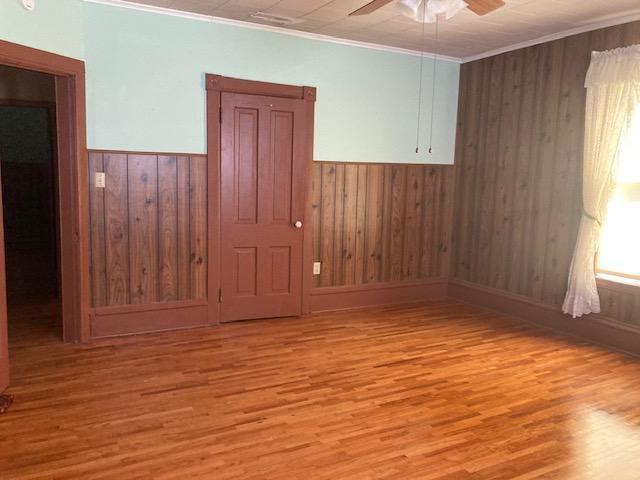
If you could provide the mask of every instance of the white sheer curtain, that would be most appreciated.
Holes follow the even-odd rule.
[[[568,288],[562,310],[575,318],[584,314],[600,312],[600,303],[596,284],[595,257],[598,249],[601,227],[605,219],[608,205],[616,185],[616,175],[620,139],[630,123],[635,106],[640,102],[640,44],[629,47],[602,52],[593,52],[585,83],[587,89],[583,170],[583,211],[576,245],[569,275]]]

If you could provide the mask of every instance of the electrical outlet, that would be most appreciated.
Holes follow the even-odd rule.
[[[313,267],[313,274],[315,275],[319,275],[321,270],[321,262],[314,262]]]
[[[96,172],[95,175],[95,187],[98,188],[105,188],[105,181],[106,183],[105,177],[105,173],[103,172]]]

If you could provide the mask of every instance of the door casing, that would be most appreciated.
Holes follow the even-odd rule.
[[[314,115],[316,95],[316,88],[307,86],[295,86],[232,78],[213,74],[206,74],[207,102],[207,123],[208,189],[208,249],[210,253],[208,259],[208,299],[220,298],[221,279],[220,262],[220,204],[221,130],[221,113],[222,93],[235,93],[304,100],[305,132],[306,139],[305,184],[305,207],[303,239],[302,314],[310,313],[310,296],[313,274],[313,226],[310,221],[312,214],[310,187],[313,151]],[[209,301],[209,315],[212,323],[220,323],[221,303]]]
[[[85,80],[85,67],[82,61],[0,40],[0,64],[54,75],[55,79],[58,174],[59,197],[58,202],[59,217],[58,222],[60,245],[60,285],[63,327],[63,341],[68,342],[80,342],[88,340],[90,336],[89,310],[90,290],[88,187],[88,171],[86,141]]]

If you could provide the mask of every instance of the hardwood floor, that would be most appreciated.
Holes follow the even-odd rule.
[[[97,341],[84,345],[64,345],[42,324],[12,338],[11,352],[14,404],[0,419],[0,478],[5,479],[172,479],[176,478],[235,479],[636,479],[640,477],[640,360],[555,335],[504,317],[451,302],[434,303],[312,315],[305,318],[251,321],[221,326]]]

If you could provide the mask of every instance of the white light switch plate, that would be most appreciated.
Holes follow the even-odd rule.
[[[315,275],[319,275],[321,270],[321,262],[314,262],[313,267],[313,274]]]
[[[95,175],[95,187],[98,188],[105,188],[105,173],[103,172],[96,172]]]

